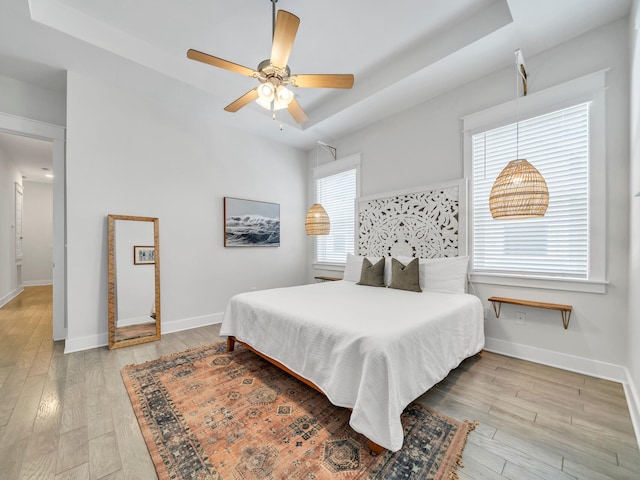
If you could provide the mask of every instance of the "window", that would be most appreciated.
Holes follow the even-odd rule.
[[[519,123],[518,146],[516,146],[516,123],[472,135],[473,189],[473,270],[477,272],[510,272],[586,279],[588,275],[588,227],[589,215],[588,192],[589,154],[589,102],[528,119]],[[545,178],[550,194],[549,207],[544,217],[512,221],[496,221],[491,216],[488,203],[491,188],[496,177],[510,160],[517,158],[527,158]]]
[[[473,282],[601,293],[605,292],[606,227],[605,204],[606,173],[605,158],[605,105],[606,75],[603,70],[520,98],[517,105],[515,100],[463,118],[465,141],[465,176],[469,181],[469,248],[471,256],[471,278]],[[516,158],[516,107],[519,107],[518,158],[525,158],[540,171],[548,185],[550,197],[549,208],[543,218],[505,221],[492,219],[488,206],[489,194],[495,179],[508,162]]]
[[[323,165],[316,169],[315,187],[316,191],[315,201],[324,207],[330,219],[330,235],[316,237],[315,261],[321,263],[344,264],[348,253],[354,253],[355,245],[355,200],[359,194],[358,184],[360,155],[356,155]]]

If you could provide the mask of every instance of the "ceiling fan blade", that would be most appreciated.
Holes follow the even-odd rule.
[[[300,74],[296,75],[292,75],[289,79],[290,84],[295,87],[308,88],[339,88],[348,89],[352,88],[354,81],[354,76],[351,74]]]
[[[224,69],[250,77],[257,77],[259,73],[254,70],[214,56],[193,49],[189,49],[187,53],[187,58],[194,60]]]
[[[287,108],[289,112],[297,123],[302,123],[308,120],[308,118],[306,114],[300,105],[295,98],[289,103]]]
[[[287,66],[288,60],[295,38],[300,21],[298,17],[281,9],[277,14],[270,61],[273,66],[283,69]]]
[[[239,98],[224,108],[225,111],[231,112],[235,112],[247,105],[258,98],[258,87],[256,87]]]

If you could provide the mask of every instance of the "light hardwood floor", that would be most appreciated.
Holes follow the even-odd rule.
[[[111,351],[104,348],[64,355],[62,342],[51,342],[51,287],[28,287],[21,295],[0,309],[0,479],[137,479],[155,479],[156,475],[120,376],[121,367],[222,340],[217,325],[166,335],[160,341]],[[469,438],[463,457],[465,467],[459,470],[460,479],[527,479],[640,479],[640,457],[622,388],[619,384],[490,353],[484,352],[465,362],[436,387],[421,397],[420,401],[458,419],[475,419],[481,423]]]

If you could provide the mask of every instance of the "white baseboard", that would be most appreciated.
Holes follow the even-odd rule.
[[[108,345],[108,335],[106,332],[100,334],[82,337],[67,339],[65,341],[65,346],[64,353],[66,354],[101,347]]]
[[[592,376],[625,384],[628,380],[626,368],[622,366],[590,359],[548,350],[515,343],[489,337],[485,338],[485,350],[562,369]]]
[[[46,286],[53,285],[53,280],[49,279],[51,280],[31,280],[27,281],[23,280],[23,285],[26,286]]]
[[[222,322],[223,312],[218,313],[183,319],[164,322],[161,325],[161,333],[164,334],[172,333],[215,324]],[[65,354],[94,348],[103,347],[108,345],[108,333],[101,333],[99,334],[83,337],[68,339],[65,340]]]
[[[16,297],[21,293],[25,290],[24,289],[23,286],[19,286],[19,287],[10,292],[6,295],[2,297],[0,297],[0,308]]]
[[[117,323],[118,327],[122,327],[135,325],[149,323],[155,320],[149,315],[145,315],[147,316],[135,317],[123,320],[119,318]]]
[[[224,312],[218,313],[184,319],[167,322],[163,322],[161,330],[162,330],[162,334],[173,333],[190,329],[221,323]]]
[[[57,328],[54,324],[53,339],[55,341],[63,341],[66,339],[67,335],[67,328],[63,326]]]
[[[640,449],[640,392],[637,388],[629,370],[625,367],[626,377],[626,382],[623,384],[632,422],[636,436],[636,439]]]

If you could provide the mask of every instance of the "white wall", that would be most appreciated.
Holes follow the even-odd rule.
[[[220,320],[228,300],[233,294],[249,290],[304,283],[306,265],[304,223],[306,208],[306,167],[304,153],[224,126],[177,104],[168,92],[157,92],[157,97],[148,99],[78,73],[69,72],[67,95],[67,221],[68,337],[65,350],[70,351],[106,343],[107,321],[107,275],[106,214],[117,214],[159,217],[161,271],[162,331],[166,332]],[[223,199],[224,195],[281,204],[281,248],[223,248]]]
[[[640,85],[640,33],[638,29],[640,25],[640,0],[634,0],[630,17],[631,63],[631,86],[630,90],[631,126],[630,146],[631,150],[630,160],[631,166],[629,201],[631,206],[630,211],[630,247],[629,270],[629,305],[627,347],[628,356],[627,361],[629,373],[629,395],[635,405],[631,410],[637,435],[640,439],[640,294],[640,235],[640,197],[634,196],[640,193],[640,93],[638,89]]]
[[[48,183],[24,181],[23,185],[24,189],[23,254],[22,277],[24,285],[48,285],[53,282],[53,198],[52,185]]]
[[[15,182],[22,184],[22,178],[20,173],[4,150],[0,147],[0,307],[22,291],[21,267],[16,265],[15,254]]]
[[[65,93],[47,89],[16,79],[0,75],[0,112],[1,112],[57,125],[65,125],[66,121],[66,102]]]
[[[513,324],[514,309],[506,305],[500,319],[496,319],[492,310],[486,323],[487,346],[511,354],[603,376],[623,377],[623,367],[627,362],[627,342],[628,198],[629,147],[628,96],[628,20],[624,19],[593,31],[538,55],[526,58],[530,91],[534,92],[608,67],[606,100],[607,150],[607,258],[609,286],[606,295],[485,285],[476,285],[477,294],[489,309],[488,297],[495,295],[574,305],[574,311],[568,331],[563,329],[559,312],[534,309],[526,309],[527,325],[521,326]],[[509,67],[448,93],[338,140],[326,139],[338,147],[341,156],[362,151],[362,196],[422,186],[463,177],[462,117],[514,99],[514,69]],[[315,153],[309,153],[308,163],[315,164]]]

